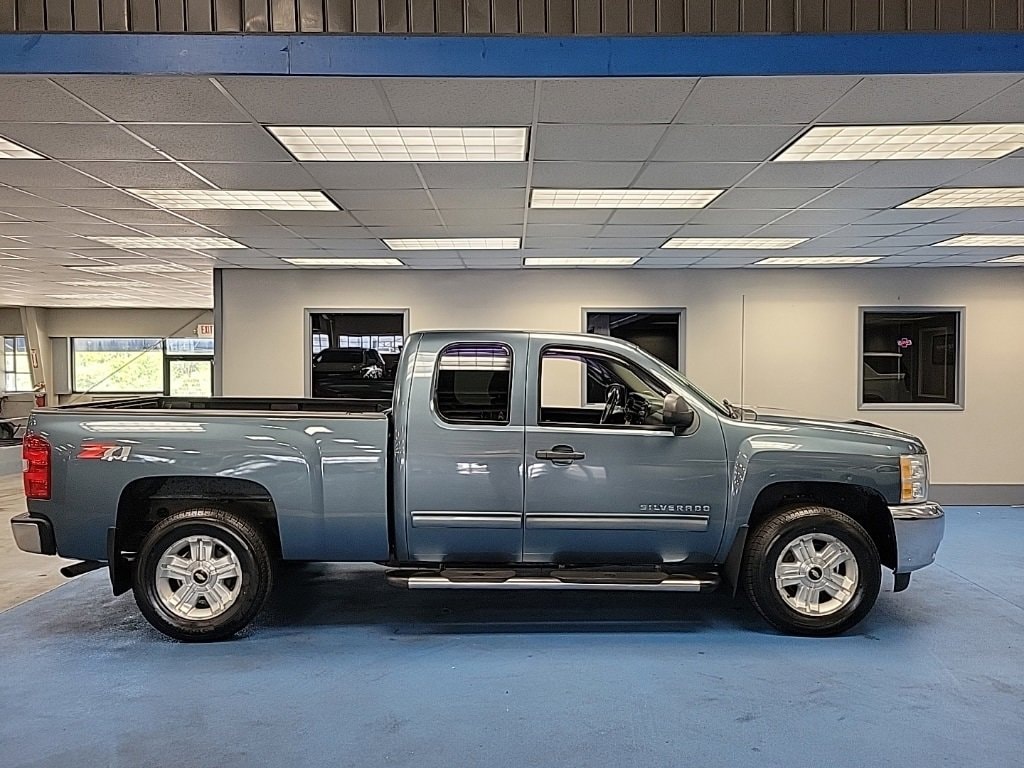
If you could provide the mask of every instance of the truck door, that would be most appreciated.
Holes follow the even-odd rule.
[[[535,337],[531,342],[531,366],[539,368],[539,384],[531,378],[527,400],[524,562],[562,563],[703,564],[713,560],[723,532],[728,492],[724,438],[719,421],[707,409],[699,410],[696,425],[680,436],[659,422],[665,394],[673,390],[643,366],[609,349],[555,345],[549,340]]]
[[[460,335],[432,334],[420,338],[413,369],[406,429],[406,447],[396,446],[405,459],[403,516],[405,539],[409,559],[423,562],[518,563],[522,554],[523,500],[524,398],[528,336],[502,334],[501,341],[481,334]]]

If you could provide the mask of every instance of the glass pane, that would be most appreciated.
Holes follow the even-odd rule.
[[[205,355],[212,356],[214,353],[214,339],[210,338],[190,338],[170,338],[166,339],[166,347],[168,355]]]
[[[162,340],[151,338],[75,338],[73,342],[73,388],[76,392],[121,393],[146,393],[163,391],[163,359]]]
[[[861,363],[863,404],[959,404],[958,379],[960,352],[960,334],[959,311],[881,311],[864,313],[863,328],[863,353]]]
[[[170,375],[169,392],[170,396],[208,397],[212,396],[212,362],[208,359],[197,359],[193,360],[169,360],[169,371]]]
[[[444,348],[439,361],[435,396],[439,415],[446,420],[456,422],[508,424],[511,388],[511,351],[507,346],[496,344],[455,344]]]

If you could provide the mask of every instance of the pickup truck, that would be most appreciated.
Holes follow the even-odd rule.
[[[399,362],[393,401],[160,397],[38,409],[31,416],[23,450],[28,512],[12,519],[17,544],[25,551],[81,559],[67,574],[107,566],[115,595],[132,589],[139,608],[156,629],[182,641],[217,640],[233,635],[253,620],[267,597],[279,561],[345,561],[383,564],[390,583],[412,589],[511,589],[705,591],[725,583],[735,592],[742,588],[765,620],[784,632],[824,637],[850,629],[869,612],[880,590],[882,566],[894,571],[894,592],[907,588],[911,572],[932,563],[944,530],[944,510],[928,499],[928,456],[918,438],[876,425],[761,415],[714,400],[669,366],[630,343],[596,335],[517,332],[444,332],[412,333]],[[587,405],[588,386],[603,392],[603,403]]]

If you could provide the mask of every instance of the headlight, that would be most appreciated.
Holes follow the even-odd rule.
[[[901,484],[901,503],[914,503],[926,501],[928,494],[928,459],[926,453],[900,456]]]

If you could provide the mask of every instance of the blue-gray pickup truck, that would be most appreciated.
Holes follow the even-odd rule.
[[[932,563],[944,531],[943,509],[929,500],[928,457],[920,439],[863,422],[831,422],[762,415],[712,399],[670,367],[630,343],[595,335],[516,332],[444,332],[412,333],[399,362],[393,401],[158,397],[39,409],[31,416],[23,450],[28,512],[12,519],[17,544],[27,551],[82,560],[68,574],[106,565],[116,595],[132,589],[141,612],[157,629],[176,639],[194,641],[225,639],[247,626],[265,602],[279,561],[342,561],[383,563],[391,584],[411,588],[705,591],[725,582],[734,592],[742,588],[765,620],[785,632],[822,636],[849,630],[869,612],[880,590],[882,566],[893,570],[895,592],[908,587],[911,572]]]

